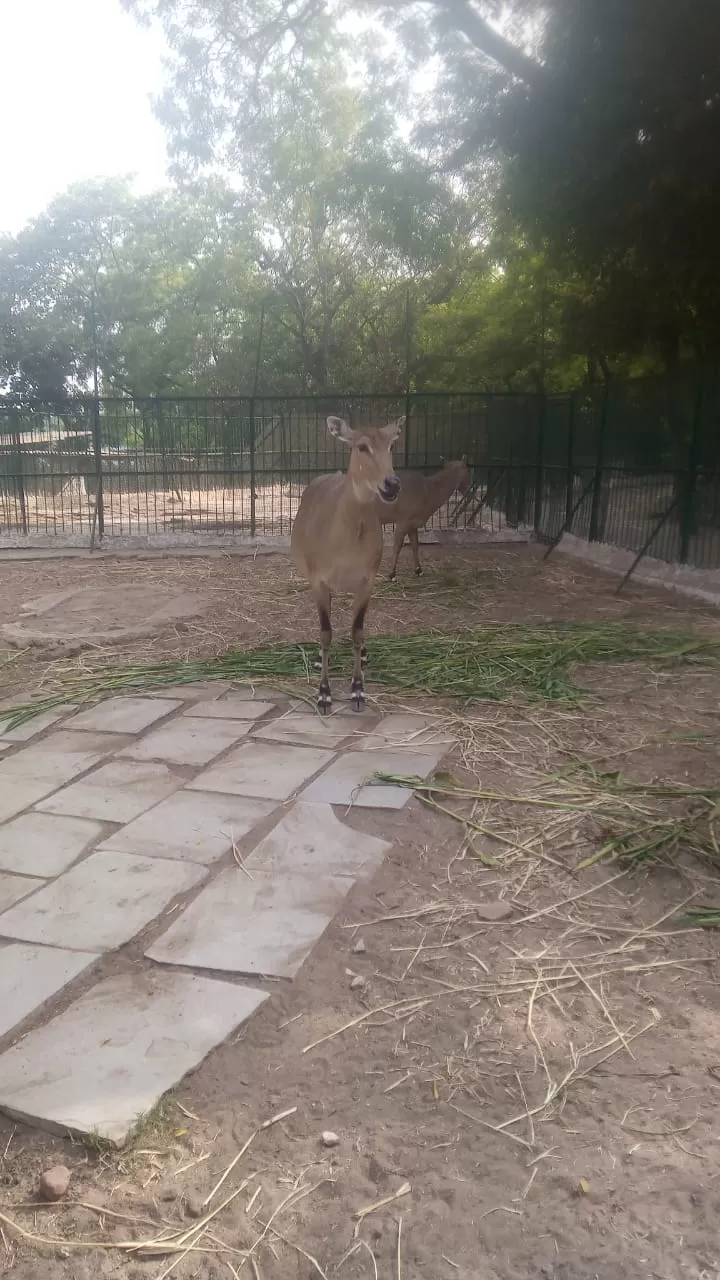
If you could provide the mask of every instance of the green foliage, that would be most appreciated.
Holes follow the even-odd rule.
[[[694,0],[689,14],[674,0],[550,0],[541,6],[534,0],[399,0],[123,0],[138,19],[162,22],[170,50],[167,80],[156,107],[167,132],[176,188],[138,199],[124,181],[90,183],[66,192],[18,236],[0,241],[0,391],[52,400],[91,386],[96,355],[102,392],[139,396],[249,393],[257,382],[259,392],[402,391],[408,378],[419,389],[556,389],[720,356],[720,11],[711,0]]]

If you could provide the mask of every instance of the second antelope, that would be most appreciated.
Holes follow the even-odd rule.
[[[465,459],[447,462],[441,471],[430,476],[414,471],[399,472],[401,488],[400,496],[392,509],[377,507],[383,524],[395,523],[395,531],[390,579],[394,579],[400,551],[407,535],[411,547],[416,575],[422,574],[419,556],[419,546],[418,531],[449,498],[456,489],[465,493],[469,484],[469,471]]]
[[[352,593],[352,637],[354,660],[351,694],[354,710],[361,711],[364,706],[364,685],[362,667],[365,616],[382,557],[383,539],[381,514],[395,504],[402,485],[394,471],[391,449],[403,426],[404,418],[384,426],[367,430],[353,430],[342,418],[327,417],[329,432],[351,448],[348,472],[316,477],[304,490],[291,535],[291,551],[296,568],[308,582],[318,610],[321,642],[321,674],[317,701],[320,714],[327,714],[333,706],[329,678],[329,655],[332,639],[331,614],[332,595],[336,592]]]

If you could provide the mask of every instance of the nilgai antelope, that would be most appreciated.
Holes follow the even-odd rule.
[[[401,491],[397,501],[392,509],[386,509],[378,504],[378,513],[383,524],[395,523],[395,531],[390,579],[395,577],[398,558],[406,536],[409,538],[416,575],[422,574],[419,556],[418,531],[447,500],[456,489],[463,493],[468,489],[470,476],[466,460],[446,461],[443,470],[430,476],[414,471],[399,472]]]
[[[328,664],[332,639],[331,606],[333,592],[347,592],[353,595],[351,632],[354,652],[351,698],[355,711],[361,711],[364,706],[364,685],[362,667],[364,644],[364,620],[383,552],[382,513],[396,503],[401,485],[394,471],[391,449],[403,426],[404,417],[388,425],[367,430],[354,430],[341,418],[328,416],[327,425],[331,434],[351,448],[348,471],[317,477],[305,488],[292,530],[291,551],[296,568],[309,583],[319,614],[321,649],[321,671],[317,703],[320,714],[328,714],[332,705]]]

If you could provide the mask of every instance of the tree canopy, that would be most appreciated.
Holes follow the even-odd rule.
[[[690,361],[718,361],[720,338],[720,8],[709,0],[624,0],[399,0],[123,0],[140,21],[162,22],[171,54],[156,109],[166,128],[175,184],[167,191],[137,199],[125,181],[95,182],[67,191],[17,236],[0,240],[0,388],[22,397],[54,398],[87,387],[97,356],[103,392],[139,395],[248,392],[257,378],[262,391],[399,390],[407,384],[432,388],[552,387]]]

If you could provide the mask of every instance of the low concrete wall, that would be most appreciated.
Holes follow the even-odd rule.
[[[672,564],[646,555],[640,562],[631,580],[648,585],[664,587],[675,590],[686,596],[702,600],[716,606],[720,606],[720,570],[699,570],[686,565]],[[595,542],[591,543],[566,532],[558,545],[558,550],[574,558],[622,577],[629,570],[637,554],[608,544]]]
[[[184,553],[200,555],[213,550],[231,554],[269,554],[289,551],[290,539],[287,535],[258,535],[254,538],[242,533],[149,533],[143,534],[109,535],[96,542],[95,554],[125,554],[150,550],[167,554]],[[88,552],[89,536],[81,533],[52,535],[40,534],[0,534],[0,560],[38,557],[61,556],[68,552]],[[484,545],[528,543],[532,531],[524,529],[504,529],[494,533],[483,530],[446,530],[424,530],[420,535],[420,545],[432,545],[470,547]],[[392,531],[384,534],[385,547],[392,546]]]

